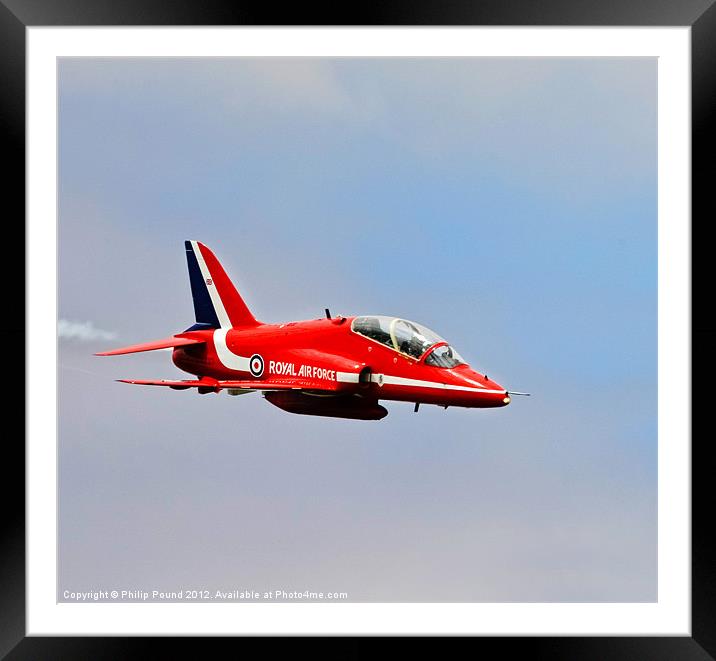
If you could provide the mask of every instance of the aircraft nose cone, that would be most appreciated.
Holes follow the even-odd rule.
[[[467,371],[462,375],[467,386],[479,386],[474,390],[473,395],[479,406],[484,407],[502,407],[508,405],[511,401],[510,393],[505,388],[485,375],[473,370]]]

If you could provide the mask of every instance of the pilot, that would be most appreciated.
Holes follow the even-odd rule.
[[[363,320],[359,327],[359,331],[366,336],[379,342],[390,345],[390,334],[381,328],[380,321],[374,317],[368,317]]]

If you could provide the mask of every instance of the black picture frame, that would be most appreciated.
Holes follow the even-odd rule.
[[[277,12],[272,4],[177,0],[0,0],[0,116],[2,120],[2,151],[7,169],[2,181],[5,245],[24,246],[25,188],[25,28],[38,26],[245,25],[334,25],[675,26],[691,26],[692,83],[692,394],[708,394],[704,376],[716,365],[715,328],[705,305],[697,305],[700,293],[706,299],[711,277],[705,266],[705,252],[711,248],[703,234],[716,204],[709,181],[715,145],[716,87],[716,0],[644,0],[638,3],[609,0],[495,0],[476,2],[461,0],[448,4],[417,0],[412,3],[384,3],[380,6],[294,5]],[[552,659],[716,659],[716,553],[709,534],[715,497],[711,484],[714,464],[704,430],[706,400],[692,410],[692,437],[682,441],[692,444],[692,637],[476,637],[468,642],[479,651],[495,646],[501,655],[513,653]],[[3,495],[0,576],[0,657],[11,659],[101,659],[167,655],[170,647],[179,643],[185,653],[208,656],[206,648],[218,638],[181,638],[25,637],[25,572],[24,441],[6,418],[3,448]],[[5,318],[1,330],[5,384],[3,397],[14,417],[24,410],[24,356],[33,349],[25,344],[25,290],[7,273],[3,294]],[[334,653],[357,658],[370,642],[365,638],[333,639]],[[295,653],[295,641],[285,637],[270,642],[271,654]],[[444,640],[424,639],[419,642],[422,652],[444,652]]]

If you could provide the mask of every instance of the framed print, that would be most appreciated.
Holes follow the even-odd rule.
[[[700,392],[691,347],[710,364],[711,327],[692,302],[692,288],[704,283],[690,217],[711,204],[700,165],[710,147],[716,10],[708,3],[627,11],[602,5],[575,10],[555,3],[534,19],[517,3],[435,16],[424,7],[340,25],[306,16],[284,27],[263,25],[263,15],[190,5],[108,8],[3,2],[6,57],[2,59],[8,151],[27,164],[8,173],[8,197],[25,217],[26,300],[8,286],[7,313],[25,308],[26,328],[4,330],[6,343],[25,346],[26,445],[9,448],[8,461],[26,469],[26,505],[8,495],[3,592],[8,615],[2,650],[10,659],[129,654],[149,637],[196,636],[464,636],[545,657],[709,658],[714,651],[711,549],[704,533],[711,500],[704,474],[712,466],[692,422],[692,393]]]

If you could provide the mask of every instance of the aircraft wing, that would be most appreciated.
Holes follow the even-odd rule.
[[[199,388],[201,392],[218,392],[223,389],[250,390],[300,390],[321,391],[327,394],[338,394],[355,391],[357,384],[332,381],[322,381],[307,379],[294,379],[290,381],[244,380],[219,380],[206,377],[199,380],[153,380],[131,379],[118,379],[119,382],[140,385],[163,386],[178,390],[182,390],[190,388]]]

